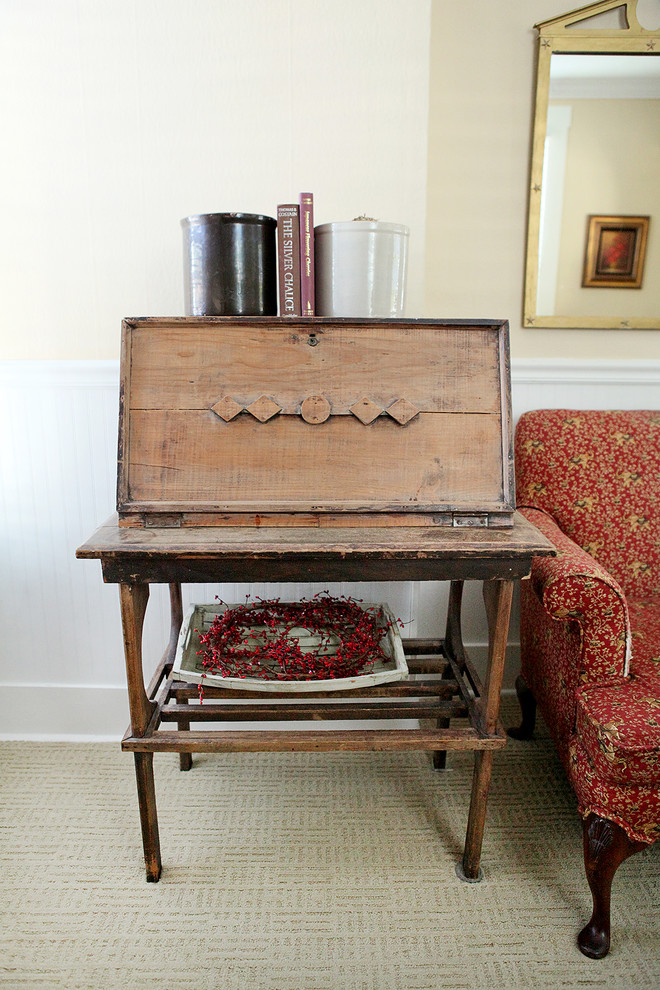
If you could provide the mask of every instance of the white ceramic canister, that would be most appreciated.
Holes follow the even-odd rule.
[[[391,318],[404,316],[409,228],[403,225],[367,219],[357,219],[352,221],[323,224],[315,227],[315,313],[319,316]]]

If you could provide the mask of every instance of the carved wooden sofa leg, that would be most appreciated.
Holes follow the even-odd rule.
[[[591,813],[583,821],[583,840],[585,871],[593,899],[593,911],[591,919],[578,935],[578,946],[585,956],[596,959],[607,955],[610,945],[610,910],[612,882],[617,869],[625,859],[645,848],[647,844],[629,839],[625,831],[618,824]]]
[[[519,727],[509,728],[507,734],[512,738],[520,740],[530,740],[533,736],[536,720],[537,703],[531,691],[527,685],[522,675],[519,675],[516,679],[515,686],[519,704],[521,709],[522,720]]]

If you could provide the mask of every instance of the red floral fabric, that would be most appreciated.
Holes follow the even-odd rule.
[[[625,593],[643,599],[658,592],[660,559],[660,412],[640,411],[595,411],[537,410],[522,415],[518,425],[515,444],[518,504],[543,509],[555,519],[560,529],[591,555],[619,582]]]
[[[578,736],[574,736],[571,741],[569,754],[570,764],[569,778],[577,796],[579,812],[586,817],[590,812],[615,822],[623,828],[631,839],[650,843],[660,839],[660,822],[658,789],[656,785],[644,786],[633,784],[624,786],[606,781],[594,767]]]
[[[644,411],[614,412],[540,410],[524,414],[517,425],[515,446],[519,505],[526,516],[556,545],[557,557],[535,559],[530,581],[524,582],[521,594],[521,637],[522,671],[556,743],[584,815],[593,812],[620,824],[632,838],[651,842],[660,836],[660,413]]]

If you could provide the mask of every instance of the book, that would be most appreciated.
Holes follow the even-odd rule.
[[[314,232],[313,193],[300,193],[300,241],[301,275],[301,311],[303,316],[315,316],[315,283],[314,260]]]
[[[277,209],[278,278],[280,311],[280,316],[301,316],[301,279],[300,256],[300,210],[298,204],[279,204]]]

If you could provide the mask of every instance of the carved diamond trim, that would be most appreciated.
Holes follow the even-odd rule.
[[[246,410],[258,420],[261,422],[266,422],[277,414],[281,412],[282,408],[276,402],[266,395],[263,395],[246,407]]]
[[[419,414],[419,410],[410,402],[406,399],[401,399],[397,400],[389,407],[384,411],[390,416],[402,425],[405,425]]]
[[[231,421],[243,410],[242,406],[229,396],[225,396],[217,402],[211,407],[211,411],[215,413],[220,418],[227,422]]]
[[[350,412],[363,423],[367,425],[374,421],[382,412],[382,407],[373,402],[368,397],[364,397],[348,408]]]

